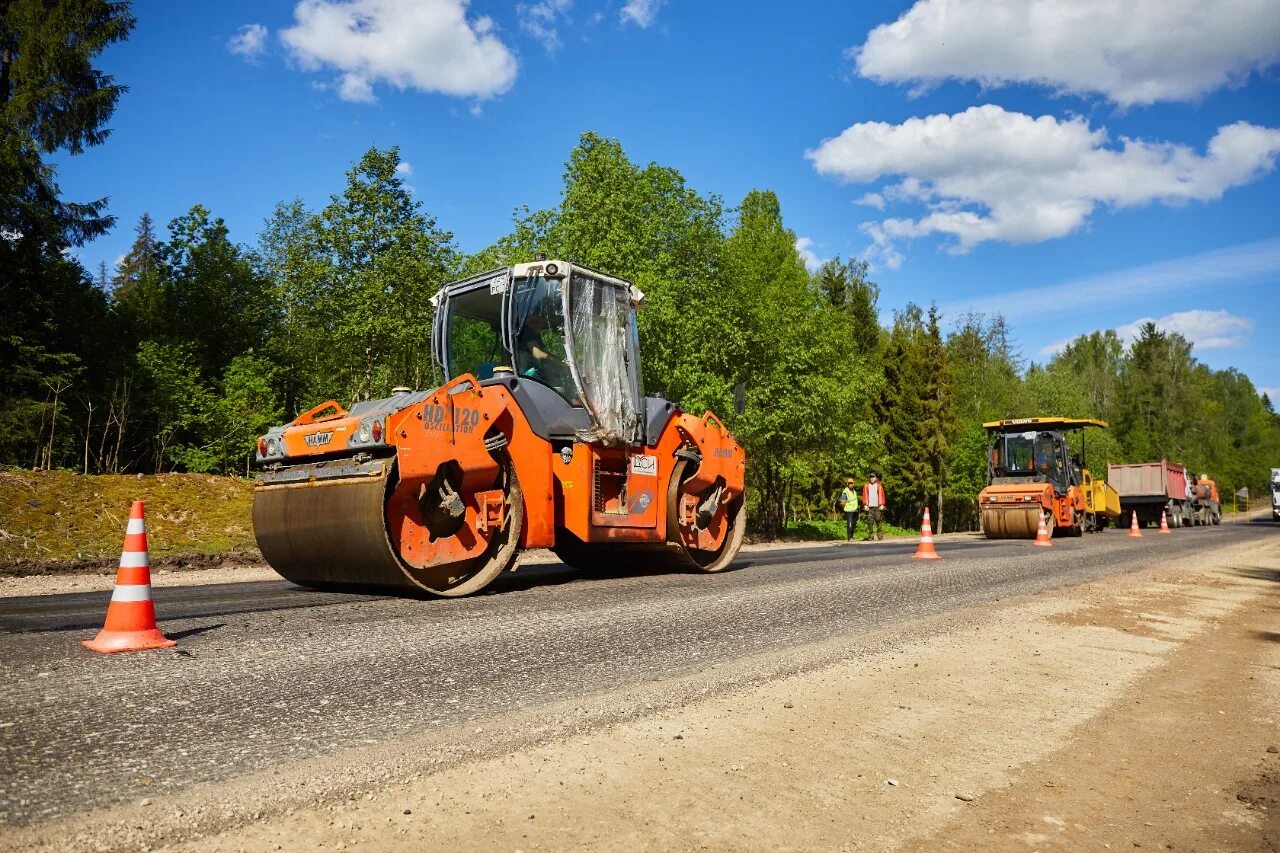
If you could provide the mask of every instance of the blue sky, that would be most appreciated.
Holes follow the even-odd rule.
[[[968,308],[1006,313],[1024,357],[1042,361],[1063,341],[1100,327],[1127,330],[1149,317],[1192,338],[1201,361],[1242,369],[1262,388],[1280,392],[1280,174],[1280,17],[1272,0],[925,0],[890,3],[749,3],[709,0],[293,0],[287,2],[135,3],[138,29],[101,59],[105,69],[128,87],[105,145],[57,161],[64,194],[76,200],[108,196],[119,226],[80,252],[86,264],[111,263],[126,251],[142,211],[164,224],[198,202],[227,220],[235,240],[252,244],[275,202],[298,196],[317,208],[342,186],[343,172],[367,147],[399,145],[416,195],[467,252],[477,250],[507,231],[514,207],[555,205],[567,154],[585,129],[619,138],[633,160],[675,166],[696,189],[735,203],[751,188],[773,189],[810,259],[856,255],[873,261],[885,318],[908,301],[938,302],[952,319]]]

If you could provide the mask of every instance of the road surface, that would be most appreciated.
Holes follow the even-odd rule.
[[[451,600],[343,595],[303,590],[282,581],[154,589],[162,626],[179,644],[176,650],[117,656],[92,655],[78,645],[99,629],[106,602],[102,593],[0,599],[0,807],[0,822],[15,827],[339,752],[345,748],[437,732],[436,756],[474,754],[488,739],[474,733],[496,717],[675,677],[707,675],[704,691],[732,686],[713,672],[740,659],[900,625],[919,618],[1179,560],[1193,561],[1229,545],[1275,535],[1275,525],[1257,523],[1185,530],[1133,540],[1116,530],[1035,549],[1030,543],[961,538],[940,546],[941,562],[911,561],[914,542],[757,551],[722,575],[584,573],[558,565],[523,568],[474,598]],[[813,664],[797,653],[796,669]]]

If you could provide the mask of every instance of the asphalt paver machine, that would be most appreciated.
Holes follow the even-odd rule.
[[[715,414],[690,415],[660,395],[643,395],[636,313],[645,297],[627,281],[573,263],[539,259],[447,284],[436,294],[431,348],[446,381],[434,390],[397,389],[390,397],[356,403],[349,410],[330,399],[260,438],[253,516],[255,535],[264,558],[282,577],[304,586],[345,589],[398,588],[451,596],[475,593],[514,565],[523,549],[548,548],[574,567],[650,567],[718,571],[727,567],[739,551],[745,530],[745,452]]]

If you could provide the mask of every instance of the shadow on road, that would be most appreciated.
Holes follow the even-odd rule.
[[[225,627],[226,623],[218,623],[205,626],[201,626],[180,631],[171,631],[166,633],[167,637],[172,640],[179,640],[216,630]]]
[[[1237,575],[1250,579],[1268,581],[1276,583],[1280,583],[1280,570],[1258,567],[1251,567],[1237,566],[1232,568]]]
[[[510,572],[500,577],[478,594],[482,596],[529,590],[566,584],[661,576],[684,577],[700,576],[704,574],[695,570],[673,569],[664,567],[640,568],[601,567],[590,569],[575,568],[562,563],[548,563],[522,566],[515,572]],[[753,561],[740,558],[718,574],[729,574],[751,566]]]

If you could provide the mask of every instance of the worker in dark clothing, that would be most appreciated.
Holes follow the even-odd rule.
[[[867,515],[868,541],[873,539],[883,540],[883,515],[886,502],[885,490],[878,477],[877,473],[873,472],[869,474],[869,482],[862,488],[862,504]]]

